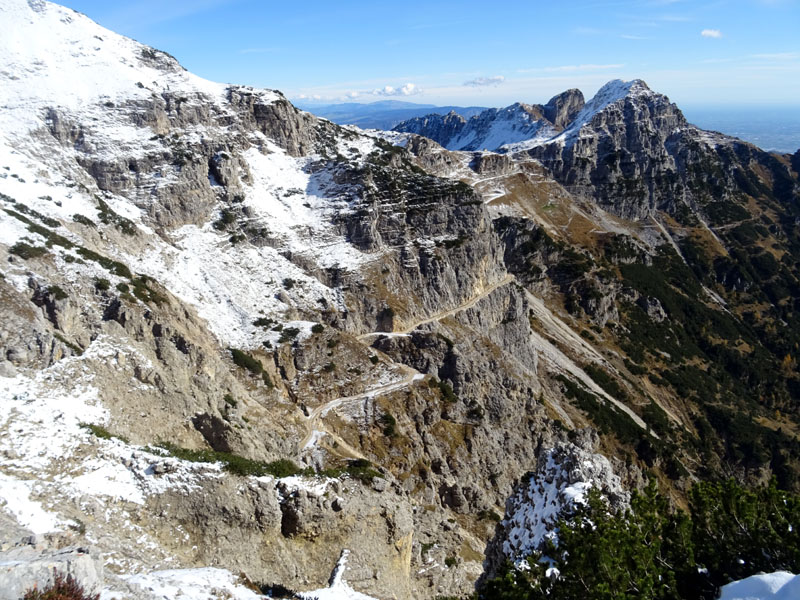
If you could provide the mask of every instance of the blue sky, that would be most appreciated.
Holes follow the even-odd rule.
[[[800,106],[800,0],[666,0],[504,1],[374,1],[166,0],[64,0],[64,4],[86,14],[104,26],[175,55],[192,72],[212,80],[280,89],[292,99],[370,102],[387,98],[436,104],[502,106],[516,101],[543,102],[562,90],[576,86],[589,96],[607,80],[640,78],[681,105],[772,104]]]

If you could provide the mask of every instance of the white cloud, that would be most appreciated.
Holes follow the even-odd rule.
[[[711,38],[719,38],[723,37],[721,31],[717,29],[703,29],[701,32],[701,36]]]
[[[501,75],[489,77],[480,77],[467,81],[463,83],[464,86],[479,87],[497,85],[505,81],[505,77]]]
[[[408,83],[398,88],[387,85],[382,88],[373,90],[371,94],[379,96],[410,96],[422,93],[422,91],[415,83]]]

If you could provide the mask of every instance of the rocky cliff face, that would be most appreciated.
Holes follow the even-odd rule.
[[[739,412],[766,418],[765,408],[787,410],[797,376],[780,362],[795,342],[790,333],[777,336],[765,313],[791,324],[796,281],[794,211],[797,162],[690,128],[670,103],[638,82],[611,85],[588,103],[573,89],[542,106],[517,104],[478,122],[449,115],[441,131],[478,149],[516,123],[524,152],[452,152],[422,137],[372,136],[331,124],[293,107],[279,92],[214,84],[189,75],[171,57],[104,30],[84,17],[50,3],[0,0],[10,34],[1,40],[0,132],[0,491],[2,518],[13,525],[0,551],[27,564],[16,585],[61,555],[97,566],[91,586],[145,600],[158,585],[217,586],[237,598],[247,581],[308,591],[325,586],[336,559],[348,550],[334,580],[381,599],[470,593],[486,567],[502,562],[509,533],[496,520],[514,521],[527,472],[545,471],[554,452],[619,454],[630,467],[615,468],[628,487],[637,485],[639,468],[657,469],[676,495],[703,469],[737,469],[743,477],[792,476],[796,455],[777,431],[764,449],[736,436],[742,429],[725,406],[753,396],[733,374],[744,369],[762,396]],[[673,170],[678,174],[673,187],[654,184]],[[762,374],[776,364],[782,375],[766,381]],[[551,141],[530,148],[527,134]],[[688,389],[672,372],[687,372]]]

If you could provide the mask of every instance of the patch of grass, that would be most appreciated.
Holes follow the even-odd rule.
[[[129,443],[127,438],[112,433],[102,426],[89,423],[80,423],[80,427],[88,431],[98,438],[106,440],[118,439],[126,444]]]
[[[82,355],[84,351],[83,349],[68,340],[58,332],[54,332],[54,337],[65,345],[78,355]]]
[[[233,348],[229,348],[233,361],[236,365],[249,371],[256,376],[260,376],[264,371],[263,365],[259,360],[240,350]]]
[[[75,222],[89,227],[96,228],[97,226],[95,222],[89,218],[83,215],[75,213],[72,217],[73,221]]]
[[[233,408],[237,408],[238,404],[237,400],[229,393],[228,393],[224,395],[223,399],[227,405]]]
[[[133,235],[137,233],[137,229],[133,221],[118,214],[111,209],[106,202],[101,199],[97,199],[98,205],[97,209],[99,220],[105,224],[112,224],[125,235]]]
[[[502,517],[492,510],[488,510],[484,509],[484,510],[479,511],[477,515],[479,520],[486,520],[494,522],[500,522],[502,519]]]
[[[69,296],[62,288],[57,285],[52,285],[47,288],[47,293],[56,300],[63,300],[68,298]]]
[[[291,327],[287,327],[282,330],[278,343],[284,343],[293,340],[298,336],[300,332],[299,328]]]
[[[614,434],[621,442],[636,444],[643,436],[643,430],[632,420],[629,415],[600,399],[581,385],[569,379],[563,375],[557,375],[556,379],[566,387],[565,394],[568,398],[575,400],[578,407],[586,413],[601,433]]]
[[[114,260],[110,259],[84,247],[77,248],[77,253],[86,259],[94,262],[113,274],[128,279],[132,279],[133,275],[129,268],[124,264]]]
[[[259,461],[250,459],[231,453],[215,451],[210,449],[194,450],[182,448],[170,443],[163,443],[158,446],[173,456],[182,460],[205,463],[221,462],[225,470],[230,473],[241,476],[264,476],[269,475],[280,478],[303,474],[304,475],[314,475],[313,469],[302,469],[289,459],[281,459],[270,462]]]
[[[26,260],[41,257],[49,253],[46,247],[33,246],[21,241],[16,243],[9,249],[9,253],[17,255]]]
[[[385,436],[390,437],[394,437],[397,435],[396,430],[396,419],[389,412],[382,414],[379,420],[383,427],[383,432]]]

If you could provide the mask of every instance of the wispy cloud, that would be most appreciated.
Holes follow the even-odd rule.
[[[717,29],[703,29],[701,32],[701,36],[709,38],[716,38],[714,39],[722,38],[723,36],[721,31]]]
[[[467,81],[463,83],[464,86],[479,87],[498,85],[505,81],[505,77],[501,75],[489,77],[480,77]]]
[[[647,40],[652,38],[650,38],[645,36],[628,34],[621,34],[620,37],[624,39],[633,40]]]
[[[572,72],[599,71],[620,68],[624,67],[624,64],[606,64],[602,65],[594,64],[584,64],[580,65],[571,65],[553,66],[518,70],[519,73],[553,72]]]

